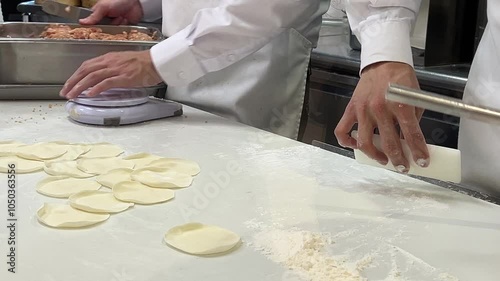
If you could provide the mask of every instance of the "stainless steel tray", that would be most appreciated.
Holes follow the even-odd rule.
[[[44,39],[39,37],[46,28],[47,27],[58,23],[36,22],[9,22],[0,24],[0,40],[25,39],[32,39],[42,41],[55,41],[59,42],[70,41],[77,41],[84,44],[91,44],[100,42],[105,43],[113,42],[116,43],[133,43],[142,42],[151,44],[153,42],[147,41],[113,41],[91,40],[64,40]],[[103,25],[97,25],[93,27],[99,27],[103,32],[111,34],[119,34],[123,32],[128,32],[135,30],[145,33],[152,36],[156,43],[165,39],[160,30],[152,27],[136,26],[125,26]],[[68,26],[72,28],[83,27],[90,27],[72,23],[60,23]]]
[[[0,85],[0,100],[62,100],[63,98],[59,97],[59,93],[63,86],[64,85]],[[159,98],[164,98],[166,92],[167,86],[163,84],[159,84],[161,85],[145,88],[149,95]]]
[[[145,27],[131,26],[99,26],[104,32],[115,34],[125,31],[136,30],[150,34],[156,33],[156,41],[111,41],[89,40],[59,40],[38,38],[43,31],[51,23],[2,23],[0,27],[0,85],[13,84],[63,85],[66,81],[78,68],[84,61],[110,52],[125,51],[140,51],[149,49],[164,38],[158,29]],[[72,27],[78,27],[78,24],[66,24]]]

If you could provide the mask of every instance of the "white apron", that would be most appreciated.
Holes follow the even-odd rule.
[[[221,71],[210,73],[185,87],[169,87],[167,91],[167,98],[191,106],[237,121],[287,137],[297,139],[305,93],[308,65],[313,44],[296,30],[290,29],[255,53]],[[172,0],[163,2],[163,33],[169,37],[188,25],[197,11],[202,8],[217,7],[222,0]],[[317,20],[318,26],[315,32],[319,34],[321,15],[319,10]],[[327,5],[324,5],[325,11],[327,10]]]
[[[500,126],[461,118],[458,146],[462,154],[462,181],[472,189],[500,198]],[[479,106],[491,107],[500,110],[500,1],[490,0],[488,4],[488,23],[474,59],[465,91],[463,101]]]

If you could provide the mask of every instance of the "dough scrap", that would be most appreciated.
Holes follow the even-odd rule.
[[[152,187],[161,188],[183,188],[192,185],[193,177],[187,174],[182,173],[175,171],[158,168],[145,168],[132,172],[132,179],[139,182]]]
[[[46,162],[44,169],[47,174],[55,176],[65,176],[79,178],[87,178],[95,176],[95,175],[84,172],[77,168],[77,161],[52,161],[50,162]]]
[[[80,156],[79,158],[107,158],[116,157],[122,154],[124,151],[121,147],[108,143],[95,143],[97,144],[92,144],[88,145],[91,149],[86,153]]]
[[[95,213],[118,213],[126,210],[134,205],[134,203],[129,203],[120,201],[115,198],[112,192],[98,191],[83,191],[72,195],[69,199],[70,204],[73,208],[88,212]]]
[[[134,169],[134,162],[115,157],[111,158],[101,158],[85,159],[81,159],[77,160],[77,167],[84,172],[91,174],[95,174],[99,175],[101,174],[105,174],[112,170],[122,168]]]
[[[70,178],[62,176],[51,176],[53,177],[48,177],[42,180],[38,183],[36,188],[37,192],[50,197],[61,198],[67,198],[74,194],[84,191],[95,191],[101,188],[101,184],[100,184],[95,181],[86,179],[82,179]]]
[[[61,141],[55,141],[49,143],[60,145],[58,146],[64,147],[67,151],[66,153],[59,157],[52,160],[61,161],[70,161],[78,159],[80,156],[90,151],[90,147],[89,145],[81,144],[73,144]]]
[[[15,155],[14,151],[16,147],[23,145],[25,144],[19,142],[13,141],[0,141],[0,157],[7,156],[11,156]]]
[[[18,157],[30,160],[49,160],[54,159],[60,157],[66,153],[67,151],[66,147],[59,145],[55,143],[34,143],[36,144],[24,145],[19,146],[14,149],[15,153]]]
[[[44,162],[40,161],[31,160],[20,158],[16,156],[5,156],[0,158],[0,173],[7,173],[9,169],[8,164],[15,164],[15,172],[19,174],[31,173],[38,172],[43,170],[45,165]]]
[[[157,189],[149,187],[138,182],[129,181],[127,182],[121,182],[115,185],[112,190],[114,195],[118,200],[126,202],[130,202],[145,205],[161,203],[173,199],[175,195],[174,191],[167,189]]]
[[[123,159],[127,160],[131,160],[135,165],[134,169],[140,169],[145,167],[152,162],[159,159],[163,159],[161,158],[163,157],[147,153],[138,153],[136,154],[130,155],[123,158]]]
[[[147,167],[151,167],[163,169],[167,169],[181,173],[188,174],[192,176],[199,174],[201,170],[199,165],[196,162],[189,160],[177,158],[163,158],[156,160],[147,165]]]
[[[169,230],[164,237],[164,241],[169,245],[183,252],[196,255],[208,255],[219,254],[227,252],[234,248],[240,243],[240,237],[235,233],[220,227],[198,223],[189,223],[183,225],[177,226]]]
[[[73,208],[69,205],[63,204],[59,204],[45,203],[37,212],[37,217],[40,222],[48,226],[58,228],[78,228],[93,225],[107,220],[111,216],[108,214],[97,214],[85,212]]]
[[[115,169],[110,171],[105,174],[104,174],[97,176],[96,181],[100,183],[102,185],[109,188],[113,188],[114,185],[120,182],[127,181],[133,181],[131,174],[134,170],[126,168],[121,168],[119,169]]]

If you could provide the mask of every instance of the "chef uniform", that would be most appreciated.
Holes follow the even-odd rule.
[[[152,60],[163,80],[168,86],[167,98],[222,116],[294,139],[298,136],[311,51],[318,41],[323,14],[328,10],[330,0],[141,0],[146,20],[151,21],[163,17],[163,33],[169,38],[151,48]]]
[[[413,65],[410,40],[410,36],[421,2],[417,0],[347,0],[346,9],[351,27],[362,44],[361,63],[361,69],[373,63],[384,61],[396,61]],[[462,118],[460,123],[459,140],[458,146],[462,156],[462,182],[472,189],[495,196],[500,197],[500,165],[498,161],[500,157],[500,130],[499,126]],[[463,99],[464,101],[478,106],[491,107],[500,110],[500,2],[496,0],[489,0],[487,4],[489,22],[473,62]]]

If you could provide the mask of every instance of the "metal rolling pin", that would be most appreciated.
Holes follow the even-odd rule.
[[[444,96],[429,92],[408,88],[394,84],[390,84],[386,94],[386,99],[392,101],[410,105],[421,108],[454,116],[461,117],[494,124],[500,125],[500,112],[495,110],[471,105],[463,102],[459,99]]]

